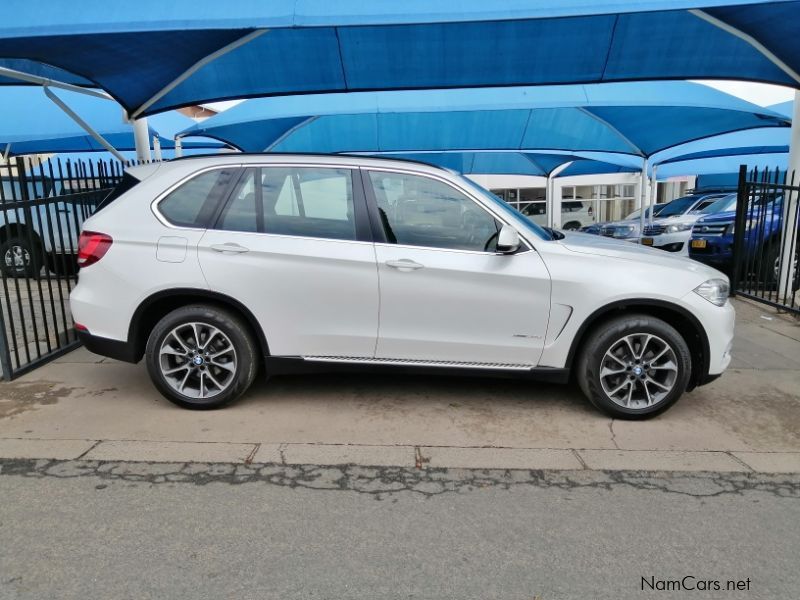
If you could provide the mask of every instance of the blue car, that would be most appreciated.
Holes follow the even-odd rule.
[[[779,258],[781,249],[780,237],[782,220],[783,198],[779,197],[760,205],[757,201],[748,214],[744,236],[744,262],[751,270],[756,269],[760,273],[747,273],[748,277],[754,275],[762,282],[773,286],[778,279]],[[698,220],[693,228],[689,244],[689,254],[690,258],[711,266],[731,276],[733,269],[733,253],[736,211],[729,211],[706,216]]]

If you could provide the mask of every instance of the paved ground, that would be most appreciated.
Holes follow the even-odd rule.
[[[333,599],[582,600],[660,597],[673,598],[795,599],[800,582],[797,560],[800,544],[800,477],[732,474],[654,475],[645,473],[580,471],[556,472],[301,467],[33,461],[0,461],[0,598],[36,599],[181,598]],[[724,591],[730,581],[743,587],[737,592],[653,592],[641,578],[657,588],[675,580],[696,588],[701,580],[716,580]]]
[[[761,306],[737,302],[738,320],[733,367],[720,379],[687,395],[667,413],[649,422],[615,422],[594,411],[575,387],[505,380],[395,376],[306,376],[282,377],[259,383],[238,404],[215,412],[190,412],[172,406],[152,388],[143,366],[108,361],[80,349],[12,383],[0,383],[0,457],[119,460],[243,462],[273,462],[289,464],[354,464],[396,466],[549,469],[617,469],[800,472],[800,325]]]

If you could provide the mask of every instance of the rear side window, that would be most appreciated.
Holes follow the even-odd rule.
[[[238,169],[232,168],[220,168],[199,174],[186,181],[167,195],[158,205],[158,210],[167,221],[176,226],[204,228],[222,200]]]
[[[135,177],[131,173],[125,172],[120,182],[97,206],[95,212],[97,212],[109,205],[118,198],[132,189],[141,182]]]
[[[230,231],[252,232],[345,240],[356,240],[352,174],[350,170],[325,167],[264,167],[247,169],[234,190],[229,201],[218,222],[217,228]]]

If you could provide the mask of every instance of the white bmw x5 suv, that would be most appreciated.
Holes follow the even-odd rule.
[[[553,232],[537,226],[490,193],[457,174],[421,163],[350,156],[235,155],[189,158],[128,169],[120,186],[85,223],[79,246],[80,279],[70,298],[79,337],[92,352],[135,363],[144,357],[155,387],[172,402],[187,408],[216,408],[242,395],[262,366],[268,375],[306,370],[380,369],[501,375],[567,383],[572,373],[590,402],[614,417],[643,418],[664,411],[686,391],[716,378],[729,364],[734,318],[725,275],[707,266],[655,250],[586,234]]]

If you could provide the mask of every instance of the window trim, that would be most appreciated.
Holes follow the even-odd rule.
[[[375,192],[369,172],[378,172],[395,173],[402,175],[408,175],[430,179],[447,185],[459,192],[474,202],[503,226],[508,225],[518,231],[521,243],[520,248],[515,254],[520,254],[535,249],[518,227],[509,222],[483,202],[475,194],[447,178],[438,176],[409,169],[408,170],[396,168],[364,166],[360,168],[362,175],[362,181],[366,194],[370,219],[370,224],[372,228],[374,243],[385,246],[399,248],[421,249],[484,255],[497,255],[498,253],[491,251],[471,250],[393,243],[387,240],[384,228],[380,218]]]
[[[297,163],[254,163],[242,165],[241,173],[235,180],[234,184],[228,189],[225,200],[221,203],[218,211],[208,224],[207,229],[230,233],[269,236],[277,236],[298,239],[336,241],[341,242],[364,242],[373,243],[373,239],[367,212],[367,206],[362,178],[359,173],[359,168],[346,165],[336,165]],[[341,171],[346,171],[350,174],[353,202],[353,217],[355,228],[355,238],[348,239],[287,234],[262,231],[246,232],[223,229],[219,227],[222,216],[233,199],[233,194],[242,178],[251,170],[256,171],[256,181],[264,168],[303,169],[323,169]],[[261,187],[256,184],[257,204],[261,199]]]
[[[150,205],[151,211],[160,223],[168,228],[187,231],[204,231],[208,229],[209,223],[215,222],[219,215],[220,207],[226,205],[229,197],[233,188],[238,182],[241,176],[243,164],[238,163],[233,164],[217,165],[210,166],[190,173],[181,178],[155,197]],[[186,183],[198,176],[214,170],[230,170],[234,172],[228,186],[222,194],[215,210],[206,220],[205,226],[201,227],[194,227],[176,224],[171,222],[160,210],[159,205],[174,191]]]

